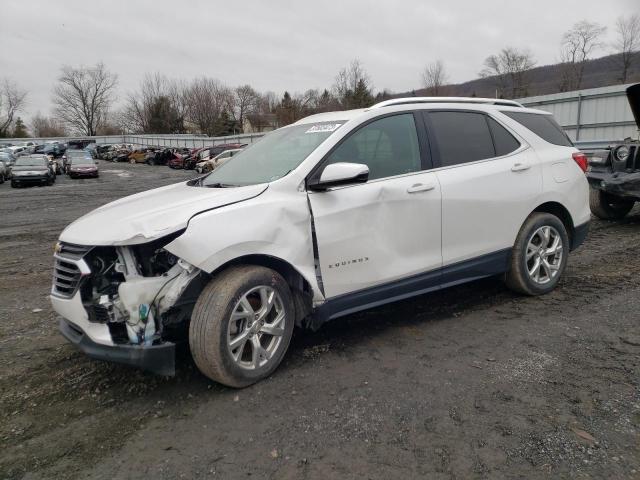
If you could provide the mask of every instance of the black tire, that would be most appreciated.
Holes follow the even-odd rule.
[[[626,216],[631,210],[635,204],[634,200],[618,197],[598,189],[590,188],[589,202],[591,211],[596,217],[605,220],[609,220],[620,219]]]
[[[16,182],[12,181],[11,182],[11,187],[14,188],[18,188],[18,184]]]
[[[566,267],[570,246],[568,234],[565,226],[561,220],[554,215],[548,213],[534,212],[526,219],[517,236],[512,253],[509,270],[506,275],[505,282],[508,288],[519,293],[532,296],[546,294],[555,288]],[[546,225],[554,228],[560,236],[562,244],[562,254],[556,276],[544,284],[537,283],[530,277],[526,257],[528,243],[537,230]]]
[[[3,184],[5,181],[5,176],[4,174],[0,174],[0,184]]]
[[[213,380],[230,387],[243,388],[269,376],[281,362],[289,345],[295,321],[295,311],[291,292],[285,280],[276,271],[260,266],[245,265],[230,268],[217,275],[202,291],[197,301],[192,314],[189,331],[189,339],[190,349],[195,362],[202,373]],[[235,363],[227,343],[231,314],[243,295],[258,286],[269,286],[279,294],[285,313],[284,333],[279,344],[266,364],[251,370],[245,369]]]

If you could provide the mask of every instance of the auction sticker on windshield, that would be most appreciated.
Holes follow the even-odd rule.
[[[336,130],[343,124],[340,123],[336,123],[338,124],[320,124],[314,125],[305,132],[305,133],[309,134],[310,133],[321,133],[332,132]]]

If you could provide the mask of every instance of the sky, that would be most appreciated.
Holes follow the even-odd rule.
[[[28,92],[28,103],[21,115],[27,120],[38,111],[46,115],[52,113],[51,92],[62,65],[81,66],[103,62],[119,79],[118,93],[119,103],[138,87],[145,73],[160,72],[170,77],[188,80],[200,76],[211,76],[230,86],[249,84],[260,91],[301,92],[307,89],[330,87],[338,71],[357,57],[370,75],[376,90],[407,91],[421,87],[421,72],[426,64],[441,58],[452,82],[457,83],[476,78],[485,58],[506,46],[531,50],[539,66],[557,62],[561,35],[576,22],[585,19],[598,22],[608,27],[606,42],[613,42],[616,18],[623,14],[640,13],[640,0],[537,0],[533,1],[459,0],[438,1],[404,0],[388,1],[358,0],[322,1],[263,0],[228,1],[202,0],[0,0],[0,79],[6,76]],[[612,53],[611,46],[604,46],[594,56]]]

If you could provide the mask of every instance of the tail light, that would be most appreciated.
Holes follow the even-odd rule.
[[[573,160],[574,160],[583,172],[586,172],[588,168],[588,161],[587,157],[584,153],[580,152],[574,152],[572,155]]]

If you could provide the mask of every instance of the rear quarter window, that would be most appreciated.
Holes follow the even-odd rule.
[[[553,118],[551,115],[523,112],[503,111],[501,112],[516,121],[528,129],[547,142],[555,145],[572,147],[574,145],[566,134]]]

